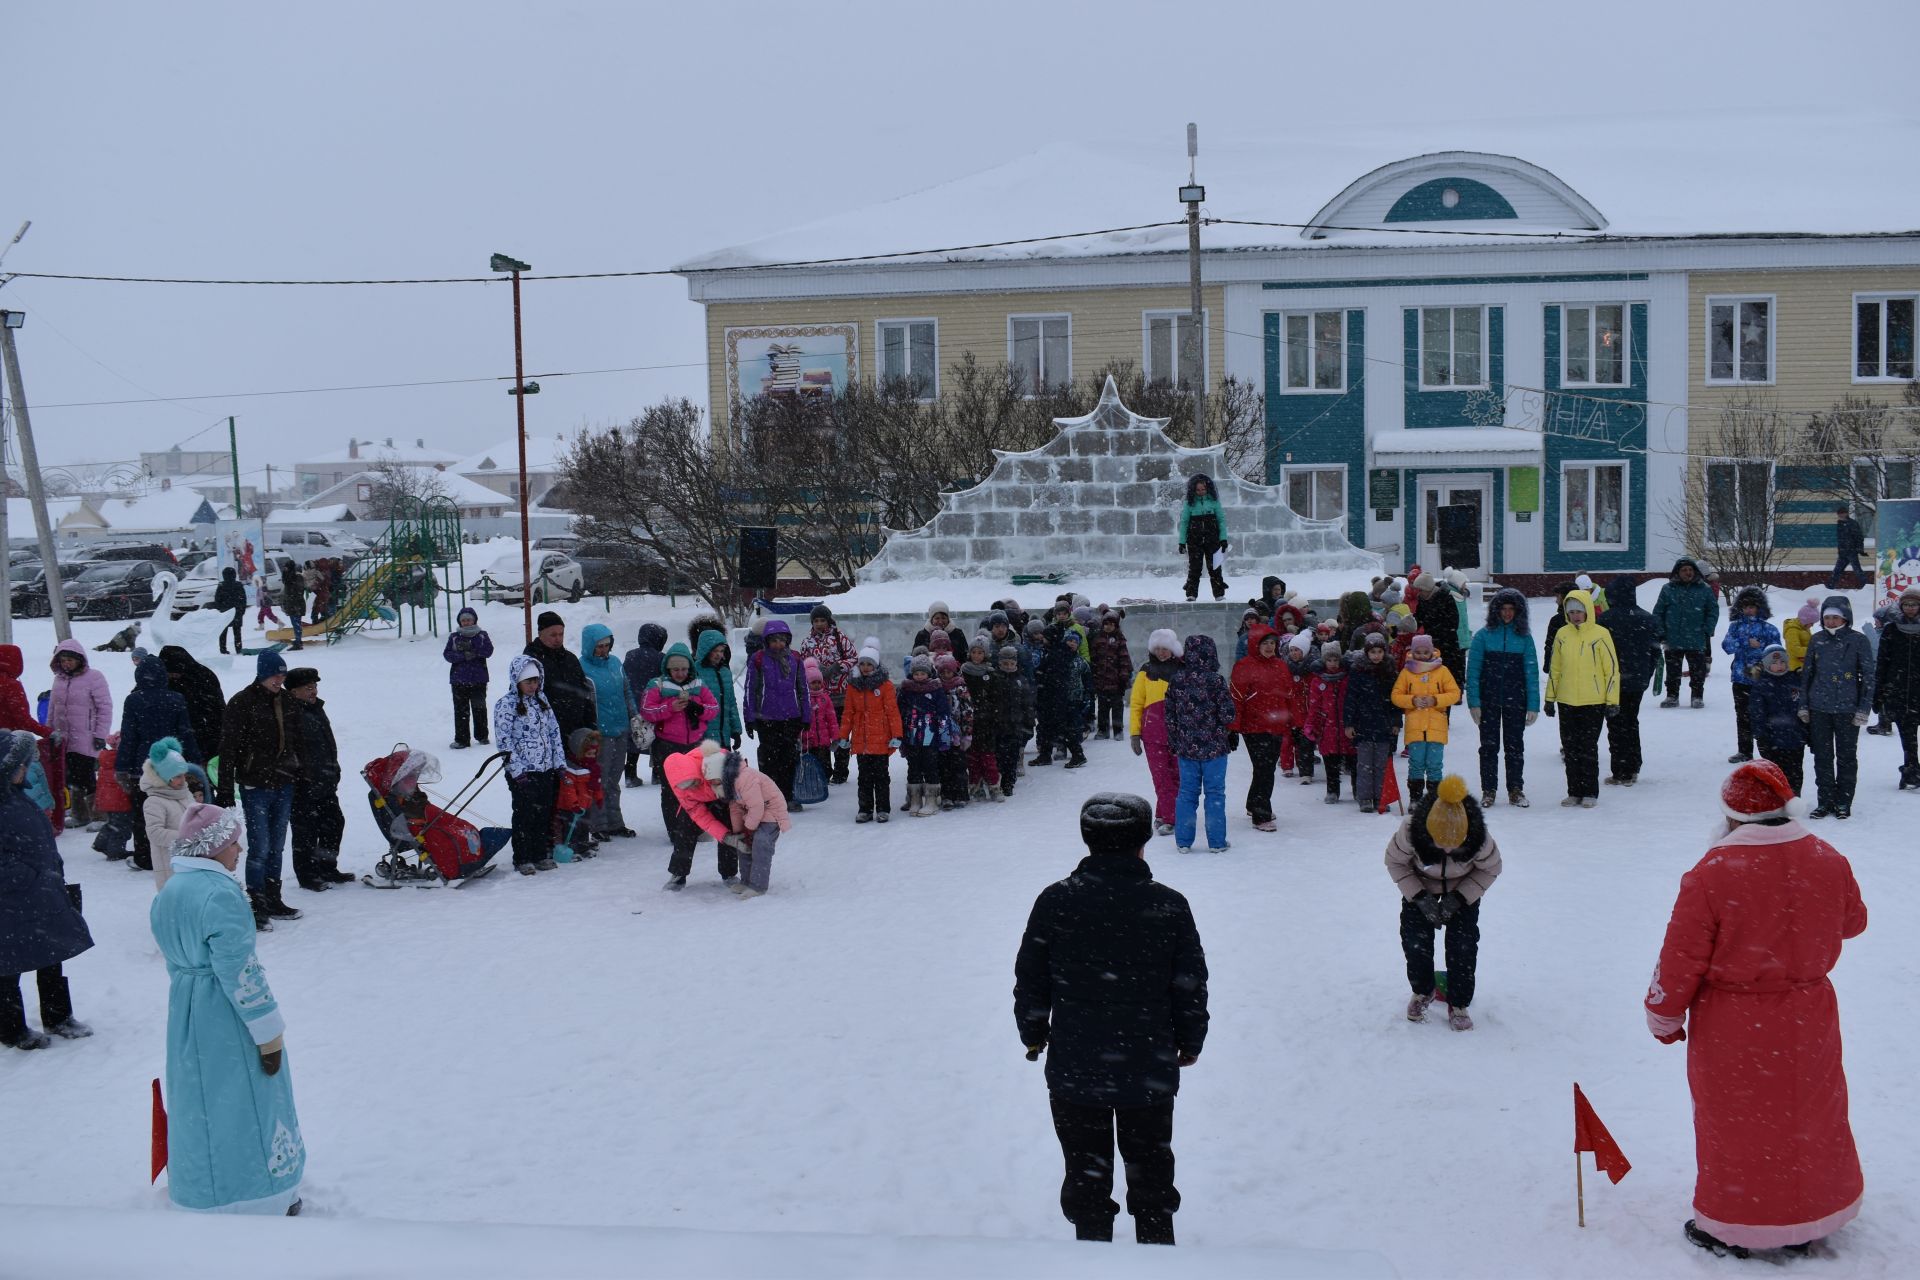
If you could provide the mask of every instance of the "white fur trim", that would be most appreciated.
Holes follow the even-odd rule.
[[[1778,826],[1759,825],[1751,821],[1742,821],[1730,831],[1714,840],[1715,846],[1736,845],[1758,845],[1790,843],[1813,834],[1804,826],[1791,818],[1785,823]]]
[[[1747,824],[1777,818],[1783,818],[1791,816],[1787,805],[1783,805],[1773,810],[1753,813],[1744,813],[1734,809],[1723,802],[1721,807],[1723,813],[1728,820],[1737,824]]]
[[[246,1024],[247,1029],[256,1046],[265,1045],[284,1035],[286,1027],[284,1017],[277,1008],[259,1018]]]

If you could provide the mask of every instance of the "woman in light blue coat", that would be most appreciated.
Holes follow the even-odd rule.
[[[240,852],[241,815],[215,806],[197,804],[188,811],[171,855],[172,874],[150,908],[151,931],[165,958],[170,979],[166,1087],[169,1116],[169,1195],[178,1207],[201,1212],[297,1215],[305,1152],[284,1053],[284,1021],[256,956],[254,920],[246,894],[233,874]]]

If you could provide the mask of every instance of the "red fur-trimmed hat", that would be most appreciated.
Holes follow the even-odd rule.
[[[1779,766],[1768,760],[1745,762],[1729,775],[1720,790],[1723,813],[1731,821],[1742,823],[1795,816],[1799,807],[1799,800],[1786,776]]]

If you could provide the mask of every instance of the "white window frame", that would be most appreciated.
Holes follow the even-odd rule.
[[[1560,528],[1556,532],[1559,549],[1563,551],[1590,551],[1627,553],[1631,544],[1631,464],[1623,460],[1602,458],[1563,459],[1560,465]],[[1591,473],[1602,467],[1618,469],[1622,476],[1620,512],[1621,516],[1621,539],[1616,542],[1601,541],[1591,536],[1597,528],[1597,521],[1593,517],[1596,511],[1593,481],[1588,481],[1587,509],[1589,513],[1589,538],[1579,541],[1568,540],[1565,535],[1567,513],[1569,509],[1569,481],[1567,473],[1570,468]]]
[[[1282,395],[1343,395],[1348,389],[1348,308],[1344,306],[1330,306],[1279,312],[1279,354],[1278,385]],[[1288,353],[1291,345],[1288,336],[1288,322],[1291,317],[1302,316],[1307,318],[1309,335],[1308,346],[1308,367],[1310,381],[1314,366],[1314,317],[1333,312],[1340,317],[1340,374],[1338,386],[1327,388],[1312,386],[1294,387],[1288,386]]]
[[[934,317],[886,317],[874,321],[874,340],[873,363],[876,388],[883,385],[886,379],[884,360],[884,328],[888,326],[909,326],[917,324],[931,324],[934,329],[934,344],[933,365],[929,393],[916,399],[923,404],[939,399],[940,332],[938,319]],[[907,346],[908,354],[911,363],[911,334],[909,330]]]
[[[1014,326],[1017,321],[1030,320],[1043,321],[1063,318],[1067,323],[1068,368],[1062,377],[1054,378],[1045,366],[1045,342],[1043,325],[1039,344],[1042,386],[1026,389],[1025,398],[1035,398],[1044,393],[1047,386],[1057,387],[1071,384],[1073,356],[1073,316],[1071,312],[1042,312],[1038,313],[1010,313],[1007,318],[1006,339],[1007,360],[1010,367],[1015,363]]]
[[[1299,464],[1282,466],[1281,473],[1282,500],[1290,511],[1304,519],[1335,521],[1345,522],[1350,514],[1351,498],[1348,487],[1350,478],[1348,465],[1343,463]],[[1341,509],[1337,515],[1325,517],[1307,515],[1292,507],[1290,497],[1291,477],[1297,473],[1317,473],[1338,472],[1341,478]]]
[[[1435,304],[1416,306],[1417,332],[1416,357],[1420,390],[1424,392],[1481,390],[1490,388],[1490,315],[1492,304]],[[1445,310],[1449,313],[1476,308],[1481,313],[1480,336],[1480,366],[1481,380],[1473,384],[1454,382],[1442,384],[1430,384],[1425,381],[1425,335],[1426,315],[1429,310]],[[1456,362],[1456,353],[1453,347],[1453,324],[1450,317],[1448,327],[1449,349],[1449,373],[1453,373]]]
[[[1742,458],[1714,456],[1700,459],[1703,467],[1721,464],[1765,466],[1767,470],[1767,501],[1769,508],[1777,492],[1777,462],[1773,459]],[[1712,488],[1708,475],[1703,471],[1701,497],[1703,504],[1701,534],[1708,547],[1716,547],[1731,545],[1714,538],[1710,504]]]
[[[1632,383],[1632,355],[1631,336],[1633,303],[1625,301],[1602,300],[1589,302],[1555,304],[1560,308],[1560,387],[1623,389]],[[1621,332],[1620,380],[1615,382],[1570,379],[1567,371],[1570,351],[1568,314],[1577,309],[1591,313],[1601,306],[1619,306],[1622,313]],[[1597,327],[1590,313],[1588,325],[1589,338],[1587,356],[1589,375],[1596,366]]]
[[[1885,374],[1861,376],[1859,372],[1859,331],[1858,308],[1861,303],[1880,303],[1880,366],[1883,371],[1886,366],[1886,302],[1890,300],[1914,301],[1916,312],[1916,326],[1920,329],[1920,293],[1912,292],[1891,291],[1887,292],[1854,292],[1850,312],[1850,373],[1853,384],[1870,385],[1904,384],[1913,378]],[[1916,332],[1916,346],[1920,348],[1920,332]],[[1920,350],[1916,350],[1916,361],[1920,364]],[[1920,375],[1920,368],[1916,368],[1916,375]]]
[[[1777,382],[1777,342],[1780,320],[1777,294],[1730,294],[1706,296],[1703,318],[1702,376],[1704,384],[1711,386],[1772,386]],[[1739,317],[1738,308],[1741,303],[1766,302],[1768,315],[1767,376],[1764,380],[1743,379],[1739,376],[1740,356]],[[1720,305],[1735,306],[1734,373],[1733,378],[1716,378],[1712,376],[1713,310]]]
[[[1155,319],[1171,319],[1175,321],[1172,331],[1175,344],[1174,358],[1177,376],[1169,381],[1178,389],[1177,368],[1179,357],[1179,321],[1191,317],[1191,308],[1161,308],[1142,311],[1142,369],[1147,382],[1154,382],[1154,372],[1151,362],[1151,325]],[[1203,389],[1210,391],[1210,311],[1204,307],[1201,313],[1201,372]]]

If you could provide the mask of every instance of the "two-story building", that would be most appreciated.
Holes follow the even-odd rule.
[[[1317,210],[1297,207],[1311,173],[1351,162],[1355,146],[1307,148],[1308,162],[1286,170],[1234,151],[1216,169],[1203,239],[1203,352],[1208,387],[1229,374],[1264,391],[1265,476],[1303,516],[1346,521],[1350,539],[1399,563],[1444,564],[1508,578],[1665,569],[1682,550],[1711,553],[1730,501],[1807,480],[1767,458],[1719,459],[1712,426],[1728,393],[1766,387],[1792,425],[1851,393],[1896,402],[1913,375],[1914,298],[1920,291],[1920,235],[1897,187],[1855,163],[1887,140],[1843,129],[1817,148],[1778,147],[1764,172],[1702,138],[1700,154],[1571,132],[1563,150],[1607,187],[1581,191],[1539,162],[1489,151],[1434,151],[1322,180]],[[1145,208],[1143,170],[1076,149],[1057,149],[908,198],[684,264],[691,297],[705,304],[712,418],[723,433],[733,406],[752,396],[826,394],[854,379],[906,379],[937,398],[943,374],[964,354],[1017,369],[1030,385],[1073,378],[1117,359],[1174,382],[1189,308],[1184,228],[1177,225],[811,266],[776,264],[924,244],[978,244],[1041,229],[1018,215],[1017,191],[1039,208],[1121,208]],[[1831,548],[1832,517],[1786,497],[1774,505],[1783,542]],[[1888,489],[1912,485],[1912,467],[1884,467]],[[1092,227],[1121,221],[1110,213],[1081,216]]]

